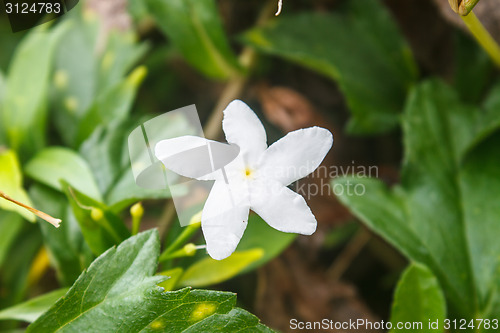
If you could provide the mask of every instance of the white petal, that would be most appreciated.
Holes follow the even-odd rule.
[[[333,144],[333,136],[330,131],[319,127],[309,127],[311,128],[301,129],[291,132],[270,146],[262,155],[258,165],[259,175],[263,177],[277,180],[282,184],[286,186],[301,178],[305,177],[315,170],[321,163]]]
[[[265,130],[261,122],[254,112],[243,102],[239,100],[233,100],[224,111],[223,128],[227,141],[237,145],[240,147],[243,158],[246,163],[256,162],[259,157],[267,148],[267,140]]]
[[[216,181],[205,204],[202,215],[202,229],[207,246],[208,255],[217,260],[223,259],[231,255],[235,250],[247,226],[249,211],[249,206],[247,196],[244,191],[235,186],[228,185],[222,181]]]
[[[219,179],[223,176],[219,169],[234,159],[239,153],[239,148],[233,144],[233,146],[199,137],[193,136],[183,136],[160,141],[155,145],[155,155],[164,165],[167,169],[171,170],[180,175],[201,180],[212,180]]]
[[[280,231],[292,233],[298,233],[306,235],[310,235],[315,232],[317,224],[316,220],[310,209],[302,196],[298,194],[274,180],[267,180],[265,181],[254,181],[252,185],[250,194],[251,208],[257,214],[272,227]]]

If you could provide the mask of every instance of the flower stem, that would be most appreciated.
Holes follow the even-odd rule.
[[[22,203],[10,197],[4,193],[5,192],[0,191],[0,198],[2,198],[15,204],[24,208],[53,225],[54,227],[58,228],[60,224],[61,220],[53,217],[47,214],[29,206]]]
[[[139,232],[140,226],[144,212],[144,209],[141,203],[142,202],[139,202],[135,204],[130,208],[130,213],[132,217],[132,226],[131,235],[135,235]]]
[[[485,28],[472,10],[467,16],[460,16],[464,22],[477,41],[488,54],[497,67],[500,67],[500,47],[497,43]]]
[[[172,244],[170,244],[160,256],[159,261],[162,262],[172,258],[171,255],[193,236],[194,233],[200,228],[201,224],[200,222],[192,224],[191,224],[186,227]]]

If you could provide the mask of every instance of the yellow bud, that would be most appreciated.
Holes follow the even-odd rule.
[[[91,216],[92,220],[96,221],[96,222],[101,220],[104,216],[103,211],[101,209],[93,207],[91,210]]]
[[[196,252],[196,245],[192,243],[187,243],[183,248],[183,250],[187,256],[193,256]]]
[[[142,202],[139,202],[135,204],[130,208],[130,213],[133,218],[138,218],[138,219],[142,218],[142,217],[144,213],[144,209],[141,203]]]

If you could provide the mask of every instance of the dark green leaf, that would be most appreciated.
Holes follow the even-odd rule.
[[[4,320],[9,319],[31,322],[35,321],[39,317],[53,305],[56,301],[67,293],[68,288],[62,288],[37,297],[29,300],[25,302],[0,311],[0,320]]]
[[[263,52],[283,57],[319,72],[337,81],[346,98],[353,117],[348,126],[349,131],[359,134],[378,133],[394,128],[398,122],[398,114],[401,110],[408,90],[414,83],[416,78],[416,67],[409,48],[400,34],[394,20],[378,1],[374,0],[349,1],[346,10],[340,14],[301,13],[301,14],[281,17],[261,28],[255,28],[245,33],[243,40]]]
[[[43,184],[58,190],[62,190],[61,180],[64,180],[80,191],[100,201],[101,195],[88,165],[77,153],[70,149],[61,147],[51,147],[45,149],[40,152],[26,165],[25,170],[27,175]]]
[[[75,189],[63,181],[63,190],[70,203],[72,211],[79,225],[86,242],[94,254],[99,255],[112,246],[120,243],[125,239],[130,236],[130,232],[124,224],[123,220],[114,213],[105,205],[89,197]],[[97,219],[92,214],[92,210],[98,210],[100,215]]]
[[[403,121],[405,144],[405,161],[402,174],[402,186],[389,191],[380,181],[360,178],[344,178],[336,181],[346,187],[360,185],[365,189],[363,195],[345,191],[339,195],[341,200],[370,227],[385,238],[411,259],[426,265],[438,279],[447,297],[452,315],[462,318],[478,318],[495,317],[500,314],[499,291],[500,244],[497,240],[500,234],[498,197],[500,197],[500,165],[498,125],[494,128],[486,119],[500,118],[500,108],[491,109],[486,112],[462,106],[458,98],[447,86],[437,81],[430,81],[419,85],[412,93],[407,104]]]
[[[5,96],[1,122],[11,147],[17,151],[22,150],[22,156],[26,156],[41,148],[45,143],[46,105],[50,74],[52,66],[54,50],[59,39],[68,25],[62,24],[48,30],[41,28],[34,29],[24,38],[22,43],[17,49],[9,69],[7,80],[7,90]]]
[[[436,278],[428,268],[420,264],[411,264],[402,275],[395,292],[391,315],[391,321],[394,328],[399,323],[414,323],[418,322],[422,323],[422,328],[417,331],[423,332],[443,332],[442,324],[446,314],[446,304],[445,299],[438,282]],[[428,327],[429,320],[432,322],[438,321],[440,329],[432,329]],[[397,332],[395,330],[390,332]]]
[[[180,50],[187,61],[207,76],[218,78],[227,78],[239,70],[236,58],[230,48],[218,14],[218,10],[214,0],[146,0],[149,10],[161,29]]]
[[[455,41],[455,70],[453,84],[455,89],[463,101],[469,103],[478,103],[484,95],[486,88],[491,81],[494,70],[493,64],[488,55],[471,37],[464,34],[457,34]]]
[[[261,324],[259,324],[259,319],[255,316],[240,308],[235,308],[226,314],[215,314],[202,321],[195,324],[182,332],[189,333],[214,332],[273,332],[272,330]]]
[[[11,246],[6,257],[8,261],[3,265],[0,277],[0,284],[4,287],[0,296],[0,308],[5,308],[18,303],[23,300],[27,291],[28,275],[33,259],[40,248],[41,244],[41,236],[37,225],[28,223],[24,223],[22,231],[15,240]]]
[[[156,270],[159,251],[159,240],[157,230],[150,230],[128,239],[116,248],[112,248],[95,260],[88,269],[79,278],[67,294],[28,328],[26,332],[67,331],[132,332],[180,332],[190,328],[192,332],[203,332],[202,328],[193,325],[206,321],[212,327],[222,327],[221,332],[232,332],[239,330],[265,329],[255,317],[234,308],[236,298],[234,294],[214,291],[184,289],[172,292],[164,292],[155,285],[166,278],[159,276],[153,276]],[[215,316],[219,314],[228,316]]]
[[[42,232],[44,243],[50,254],[51,262],[55,267],[59,281],[63,285],[70,286],[80,274],[82,269],[86,267],[86,263],[93,259],[91,252],[83,239],[83,236],[78,223],[73,215],[66,198],[63,194],[39,184],[34,184],[30,189],[30,194],[36,206],[42,208],[44,212],[62,219],[60,227],[56,229],[51,225],[47,223],[39,223]]]

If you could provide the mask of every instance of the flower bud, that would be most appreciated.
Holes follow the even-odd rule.
[[[144,209],[141,203],[142,202],[139,202],[135,204],[130,208],[130,213],[132,217],[137,219],[141,219],[144,213]]]
[[[183,250],[187,256],[193,256],[196,252],[196,245],[192,243],[187,243],[183,248]]]
[[[104,216],[103,211],[101,209],[93,207],[91,210],[91,213],[90,213],[92,220],[97,221],[95,222],[102,220]]]

